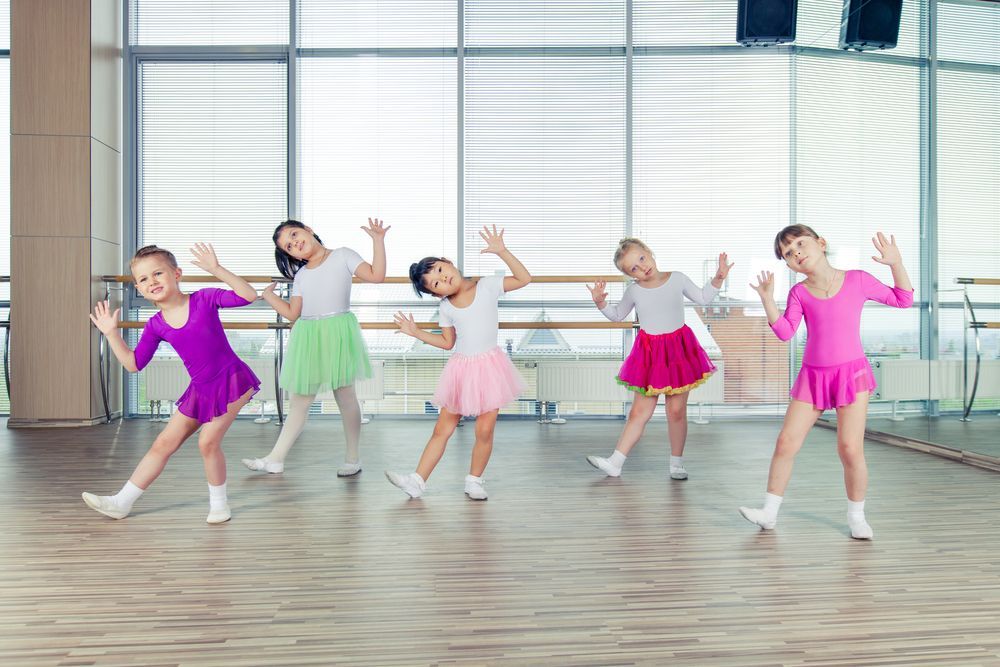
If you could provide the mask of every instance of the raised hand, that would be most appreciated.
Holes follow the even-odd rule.
[[[730,270],[734,265],[734,263],[728,263],[727,253],[723,252],[719,254],[718,262],[719,262],[717,271],[714,278],[720,282],[725,280]]]
[[[275,295],[275,291],[277,286],[277,282],[272,282],[263,290],[261,294],[261,298],[266,300],[269,295],[271,296]]]
[[[600,304],[606,302],[608,294],[606,290],[606,282],[602,280],[597,280],[594,285],[595,286],[585,285],[592,294],[592,298],[595,304]]]
[[[368,227],[362,226],[360,228],[374,240],[384,239],[385,234],[392,226],[383,226],[383,222],[376,218],[368,218]]]
[[[872,237],[873,244],[882,257],[872,256],[873,260],[882,264],[893,266],[901,263],[901,254],[896,244],[894,235],[890,235],[890,239],[888,241],[881,232],[878,232],[876,237]]]
[[[411,312],[408,316],[400,311],[398,311],[394,316],[394,320],[400,330],[395,333],[403,333],[412,337],[416,337],[420,329],[415,322]]]
[[[198,242],[189,250],[195,258],[191,261],[194,265],[211,274],[218,269],[220,265],[212,244],[207,244]]]
[[[121,308],[117,308],[111,313],[109,301],[105,300],[97,303],[94,309],[94,313],[89,315],[92,322],[104,335],[109,336],[117,330]]]
[[[496,225],[492,225],[492,231],[484,224],[483,231],[479,232],[482,239],[486,242],[487,246],[485,249],[481,250],[481,254],[486,253],[490,253],[498,255],[507,250],[503,239],[504,229],[497,230]]]
[[[750,285],[762,298],[769,297],[773,298],[774,284],[774,276],[772,272],[768,271],[762,271],[758,276],[758,285],[750,284]]]

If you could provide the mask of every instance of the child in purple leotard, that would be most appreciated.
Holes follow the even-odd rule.
[[[888,240],[880,232],[872,240],[880,256],[872,256],[875,261],[890,267],[895,285],[891,288],[863,270],[844,271],[832,267],[826,258],[826,241],[805,224],[785,227],[777,236],[774,245],[776,256],[806,278],[789,291],[785,313],[780,315],[773,296],[773,273],[760,273],[758,284],[752,286],[760,295],[772,330],[782,341],[791,339],[804,318],[808,333],[801,369],[790,393],[791,398],[771,462],[765,503],[763,509],[740,507],[740,514],[764,530],[775,528],[778,511],[791,474],[794,457],[809,431],[825,409],[836,409],[838,453],[842,462],[848,499],[848,526],[854,539],[871,539],[874,532],[865,519],[864,504],[868,478],[863,446],[868,401],[876,381],[860,341],[860,322],[863,305],[869,299],[897,308],[907,308],[913,304],[913,290],[894,238]]]
[[[90,320],[104,333],[120,363],[130,372],[138,372],[148,364],[161,341],[169,343],[181,358],[191,378],[190,384],[177,402],[178,409],[118,494],[109,497],[83,492],[83,499],[91,508],[111,518],[120,519],[128,515],[134,502],[160,474],[171,456],[187,438],[200,428],[198,441],[209,486],[210,506],[207,522],[213,524],[228,521],[231,517],[226,495],[226,473],[221,441],[240,410],[260,388],[260,382],[251,369],[232,351],[219,318],[218,309],[244,306],[256,299],[256,292],[248,283],[221,266],[211,245],[198,243],[192,250],[195,265],[226,283],[233,291],[207,287],[189,295],[181,292],[179,283],[182,273],[173,254],[155,246],[147,246],[137,252],[131,263],[136,289],[161,311],[149,319],[134,351],[129,348],[117,330],[120,308],[111,313],[108,302],[98,303]]]

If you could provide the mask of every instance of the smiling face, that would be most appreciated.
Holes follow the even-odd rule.
[[[439,260],[432,264],[429,271],[422,276],[422,284],[433,294],[441,298],[451,296],[460,290],[464,278],[459,270],[449,262]]]
[[[779,244],[782,258],[793,271],[806,274],[813,272],[817,266],[826,261],[826,243],[825,239],[805,235],[790,238]]]
[[[296,260],[307,260],[321,246],[309,227],[302,228],[294,226],[286,226],[280,231],[275,245]]]
[[[135,260],[131,266],[136,288],[143,297],[154,303],[162,302],[175,296],[180,293],[179,283],[182,273],[179,267],[172,266],[168,259],[159,253]]]
[[[618,265],[620,270],[625,274],[640,282],[655,279],[658,275],[657,265],[651,252],[646,249],[636,245],[633,245],[622,254]]]

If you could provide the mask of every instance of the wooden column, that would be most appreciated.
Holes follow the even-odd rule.
[[[99,422],[103,414],[97,358],[99,336],[86,317],[95,301],[103,296],[103,286],[95,279],[102,274],[121,273],[121,146],[122,0],[12,0],[11,7],[11,411],[8,427],[89,425]],[[112,411],[120,412],[118,382],[111,392]]]

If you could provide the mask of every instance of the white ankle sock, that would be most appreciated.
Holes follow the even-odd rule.
[[[226,484],[224,481],[221,485],[215,486],[208,484],[210,500],[210,509],[220,509],[227,504],[227,497]]]
[[[617,467],[622,467],[627,457],[616,449],[608,459],[608,461]]]
[[[672,467],[683,467],[683,456],[675,456],[671,455],[670,458],[669,465]]]
[[[768,516],[772,520],[776,519],[780,506],[784,497],[769,493],[766,492],[763,510]]]
[[[135,485],[131,481],[127,481],[120,491],[111,498],[118,504],[123,507],[130,508],[139,497],[143,494],[144,490]]]
[[[853,515],[864,516],[864,511],[865,501],[852,501],[848,499],[847,506],[848,504],[848,514],[849,516]]]

